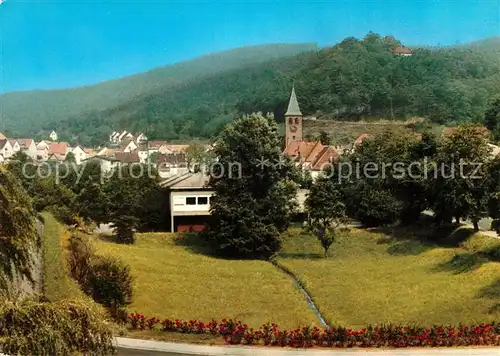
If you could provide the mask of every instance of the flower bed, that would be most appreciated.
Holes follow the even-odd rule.
[[[264,324],[256,331],[240,321],[231,319],[224,319],[220,322],[213,320],[206,323],[196,320],[160,320],[154,317],[148,318],[141,314],[133,313],[128,316],[128,327],[132,330],[159,330],[167,332],[172,332],[198,334],[209,334],[221,336],[226,344],[259,345],[302,348],[317,347],[336,347],[341,348],[364,347],[435,347],[500,345],[500,324],[496,323],[454,327],[434,326],[430,328],[418,327],[408,327],[385,325],[354,330],[340,327],[335,327],[324,329],[316,327],[304,327],[291,330],[280,330],[276,324]]]

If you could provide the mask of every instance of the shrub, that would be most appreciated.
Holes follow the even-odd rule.
[[[63,205],[59,206],[53,205],[47,208],[47,209],[56,219],[64,224],[69,225],[78,225],[81,223],[81,219],[76,215],[74,213],[69,207]]]
[[[80,234],[72,234],[69,240],[68,248],[69,250],[68,260],[69,264],[69,269],[72,276],[80,285],[85,285],[90,275],[91,261],[94,255],[94,251],[87,237]]]
[[[97,302],[114,311],[131,303],[132,299],[132,278],[130,272],[130,267],[124,264],[120,261],[114,258],[110,257],[95,256],[91,261],[88,277],[85,283],[85,289],[87,294],[91,296]]]
[[[113,316],[118,320],[125,321],[126,319],[121,308],[131,303],[132,297],[132,279],[129,266],[125,265],[118,259],[111,257],[105,257],[96,255],[88,237],[82,234],[73,234],[70,239],[69,244],[69,266],[71,275],[75,278],[80,285],[83,291],[97,302],[110,309]]]
[[[88,355],[114,355],[113,339],[112,332],[103,315],[96,310],[90,308],[79,302],[38,303],[29,301],[21,304],[6,302],[0,304],[0,347],[3,352],[12,355],[71,355],[76,353]]]

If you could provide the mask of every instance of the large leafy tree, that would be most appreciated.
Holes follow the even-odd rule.
[[[430,197],[433,209],[439,222],[450,222],[453,217],[458,221],[462,218],[469,218],[477,231],[479,220],[487,215],[486,183],[484,173],[484,165],[489,160],[490,151],[484,131],[477,127],[469,125],[460,126],[452,135],[441,140],[436,159],[436,164],[431,173],[433,177],[430,189]]]
[[[424,161],[423,156],[424,152],[418,139],[409,133],[388,130],[363,142],[352,155],[347,157],[343,163],[348,171],[339,173],[348,178],[343,182],[348,214],[366,225],[373,226],[392,223],[399,220],[405,223],[411,223],[417,219],[426,206],[426,188],[422,173]]]
[[[212,217],[203,236],[214,246],[217,253],[227,256],[243,258],[268,258],[280,249],[282,243],[280,235],[287,227],[296,207],[296,184],[292,180],[296,175],[293,165],[281,156],[278,128],[274,117],[270,115],[253,114],[238,119],[224,129],[216,142],[215,154],[218,158],[218,164],[213,167],[208,184],[216,191],[211,201],[211,213]]]

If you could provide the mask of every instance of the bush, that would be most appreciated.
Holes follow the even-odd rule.
[[[132,299],[132,285],[133,281],[130,272],[129,266],[125,265],[115,258],[107,257],[95,256],[92,260],[88,277],[86,282],[85,289],[90,296],[97,302],[113,310],[117,310],[131,303]]]
[[[76,215],[73,212],[69,207],[63,205],[61,206],[51,205],[53,206],[48,207],[47,209],[56,219],[64,224],[69,225],[78,225],[81,223],[81,219]]]
[[[85,285],[89,277],[92,263],[92,259],[94,255],[94,251],[87,237],[77,234],[72,234],[70,238],[68,246],[69,252],[68,259],[69,269],[72,276],[80,285]]]
[[[75,278],[80,285],[83,291],[97,302],[110,309],[113,316],[122,319],[120,308],[130,304],[132,300],[132,284],[133,280],[130,273],[130,268],[119,260],[112,257],[105,257],[96,255],[88,237],[82,234],[73,234],[70,239],[69,244],[69,266],[71,275]]]
[[[97,311],[79,302],[38,303],[30,301],[19,304],[3,301],[0,306],[0,347],[3,352],[12,355],[72,355],[76,353],[88,355],[114,355],[113,339],[112,332],[103,315]]]

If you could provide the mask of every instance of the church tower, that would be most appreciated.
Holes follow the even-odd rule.
[[[285,114],[285,143],[286,147],[293,141],[303,141],[303,131],[302,124],[303,116],[300,110],[295,91],[293,86],[287,111]]]

